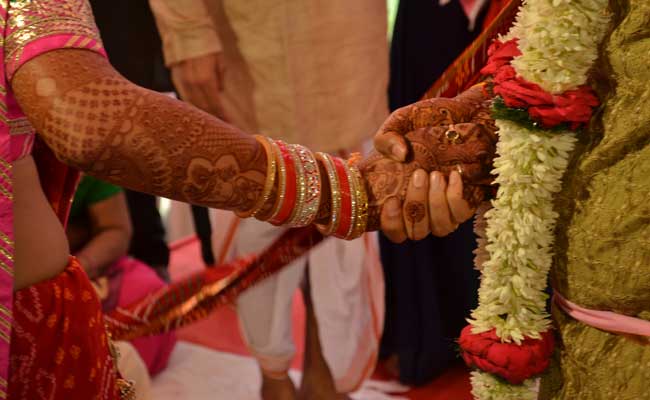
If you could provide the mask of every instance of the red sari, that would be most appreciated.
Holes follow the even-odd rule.
[[[16,292],[14,299],[14,318],[11,343],[9,398],[13,400],[64,399],[113,400],[120,399],[122,394],[128,394],[128,388],[123,379],[118,378],[113,351],[104,323],[102,310],[94,289],[80,264],[72,257],[66,270],[58,276]]]

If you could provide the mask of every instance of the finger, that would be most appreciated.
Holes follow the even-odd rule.
[[[217,53],[216,58],[216,66],[215,71],[217,75],[218,83],[218,89],[220,92],[224,90],[224,82],[225,66],[222,55],[221,53]]]
[[[447,185],[444,176],[439,171],[435,171],[430,174],[429,197],[429,214],[432,233],[436,236],[442,237],[447,235],[455,230],[457,225],[452,219],[448,204],[446,193]]]
[[[408,152],[408,148],[403,137],[406,133],[410,131],[409,110],[408,106],[395,110],[382,125],[375,136],[375,144],[378,151],[387,157],[400,162],[404,161]]]
[[[409,183],[403,209],[404,222],[409,239],[416,240],[420,240],[426,237],[430,232],[430,227],[428,215],[428,208],[426,204],[429,186],[428,183],[428,174],[423,170],[420,169],[415,171]]]
[[[213,114],[213,110],[211,108],[209,100],[199,85],[192,85],[186,85],[187,97],[183,99],[204,111]]]
[[[180,79],[172,72],[172,82],[179,99],[183,99],[184,100],[187,96],[187,89],[186,89],[184,81]]]
[[[180,72],[176,74],[173,70],[172,75],[172,80],[179,95],[180,99],[195,106],[196,107],[206,111],[208,110],[208,104],[199,88],[197,91],[197,86],[189,82],[185,78],[185,74]]]
[[[217,96],[217,102],[216,106],[218,111],[217,116],[222,120],[226,122],[231,122],[231,120],[223,105],[221,96]]]
[[[395,243],[400,243],[406,240],[407,237],[403,222],[401,202],[395,197],[390,197],[384,204],[381,213],[381,229],[388,239]]]
[[[208,105],[208,112],[222,119],[224,119],[223,107],[221,102],[218,76],[214,74],[207,78],[204,85],[202,85],[202,91],[203,96],[206,100]]]
[[[387,132],[385,133],[381,133],[375,136],[374,143],[376,150],[386,157],[387,157],[395,161],[404,162],[408,153],[408,149],[405,138],[401,135],[395,132]]]
[[[462,223],[471,218],[475,211],[463,197],[463,184],[461,175],[456,171],[452,171],[450,174],[449,183],[447,190],[447,197],[448,203],[453,220],[457,223]]]

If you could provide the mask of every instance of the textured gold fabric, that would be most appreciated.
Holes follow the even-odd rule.
[[[7,21],[8,33],[5,39],[5,63],[19,63],[22,52],[28,44],[48,36],[60,34],[76,34],[79,42],[86,38],[95,40],[97,45],[95,50],[101,48],[101,41],[98,36],[98,32],[95,25],[91,8],[87,1],[69,0],[9,0],[11,10]],[[68,45],[59,47],[86,47],[83,45],[71,46],[77,41],[73,41]]]
[[[553,285],[568,299],[587,308],[611,311],[650,320],[650,69],[647,64],[650,57],[650,0],[610,0],[610,6],[613,17],[611,34],[607,36],[594,78],[604,104],[602,112],[594,121],[578,150],[565,179],[565,186],[556,203],[560,215],[552,276]],[[628,400],[650,399],[650,346],[632,338],[608,333],[587,326],[570,318],[556,309],[553,314],[561,339],[559,356],[550,373],[543,380],[540,398],[546,400]]]

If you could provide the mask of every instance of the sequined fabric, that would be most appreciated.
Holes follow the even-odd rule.
[[[650,4],[647,0],[611,0],[610,4],[613,15],[613,31],[605,41],[595,80],[604,104],[602,115],[596,118],[569,169],[562,194],[558,200],[557,209],[560,214],[552,280],[555,287],[571,301],[587,308],[615,312],[650,320],[650,72],[647,65],[650,48]],[[647,340],[608,333],[592,328],[572,319],[556,308],[553,314],[561,339],[560,356],[554,368],[543,381],[540,399],[567,400],[627,400],[650,399],[650,347]]]
[[[9,13],[5,36],[5,61],[8,75],[10,80],[19,66],[36,54],[43,54],[42,48],[54,44],[55,48],[86,48],[101,52],[102,46],[89,4],[85,1],[77,0],[9,0]]]

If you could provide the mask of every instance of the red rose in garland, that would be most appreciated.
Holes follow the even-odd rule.
[[[557,96],[549,93],[536,84],[528,81],[517,75],[515,70],[511,65],[512,59],[521,54],[517,46],[517,39],[513,39],[504,43],[497,41],[493,43],[488,52],[490,58],[486,66],[480,71],[485,74],[493,75],[493,92],[502,98],[507,107],[525,109],[528,113],[532,120],[539,122],[543,128],[552,128],[564,123],[574,130],[583,125],[588,123],[591,118],[594,108],[600,104],[592,88],[585,84],[574,90],[567,91]]]
[[[526,338],[521,344],[511,343],[503,343],[493,330],[477,334],[472,333],[472,326],[468,325],[463,330],[459,339],[459,343],[462,350],[462,356],[467,365],[500,376],[512,384],[520,384],[525,380],[541,373],[549,366],[550,360],[554,347],[554,337],[551,331],[542,332],[542,339]]]
[[[485,75],[495,75],[498,70],[505,65],[509,65],[514,57],[521,55],[521,53],[517,45],[517,39],[513,39],[506,42],[502,42],[495,39],[488,49],[488,56],[489,58],[485,66],[481,69],[481,73]]]
[[[547,104],[530,107],[528,110],[529,115],[535,120],[540,121],[544,127],[553,127],[563,123],[569,123],[571,129],[575,130],[580,126],[588,123],[591,118],[594,108],[598,106],[599,102],[594,92],[590,87],[585,85],[575,90],[567,91],[561,95],[553,96],[553,104]]]

